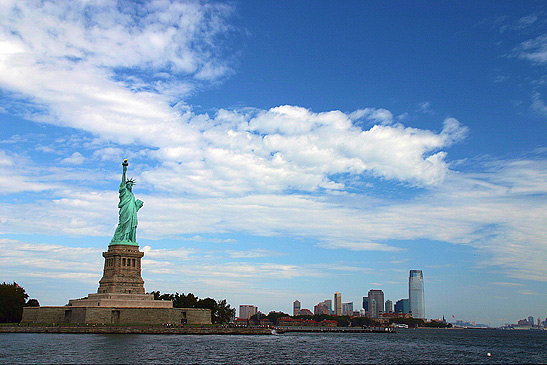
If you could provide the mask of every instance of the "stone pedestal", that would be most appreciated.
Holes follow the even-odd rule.
[[[60,307],[23,307],[23,323],[63,323],[114,324],[139,324],[158,325],[167,323],[176,325],[189,324],[211,324],[211,313],[210,309],[188,308],[173,308],[173,302],[165,300],[154,300],[153,294],[145,294],[144,283],[141,274],[141,259],[145,254],[135,245],[114,244],[109,246],[108,251],[102,253],[105,260],[103,276],[99,283],[98,293],[93,293],[83,298],[70,300],[66,306]]]
[[[141,259],[145,254],[140,251],[138,246],[118,244],[120,245],[110,245],[107,252],[102,252],[105,259],[103,276],[99,283],[98,293],[114,293],[137,294],[145,294],[144,283],[141,274]]]
[[[132,294],[110,293],[94,293],[80,299],[73,299],[69,300],[68,306],[75,307],[106,307],[129,308],[173,308],[173,302],[169,300],[154,300],[153,294]]]

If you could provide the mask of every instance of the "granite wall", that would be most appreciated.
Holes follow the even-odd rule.
[[[211,313],[209,309],[187,308],[127,308],[105,307],[74,307],[65,306],[61,307],[25,307],[23,311],[23,316],[22,323],[77,323],[100,324],[171,324],[178,325],[187,323],[190,324],[211,324]]]

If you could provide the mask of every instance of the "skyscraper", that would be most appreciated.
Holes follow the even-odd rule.
[[[342,303],[342,315],[352,315],[353,313],[353,302],[348,302],[350,303]]]
[[[373,299],[369,299],[369,308],[368,317],[371,318],[377,318],[378,316],[376,315],[377,311],[377,306],[376,299],[375,299],[371,298]]]
[[[392,301],[388,299],[388,300],[385,301],[385,307],[384,312],[387,313],[392,313],[393,311],[393,305]]]
[[[425,318],[425,309],[424,288],[423,275],[422,270],[410,270],[409,283],[409,300],[410,310],[414,318]]]
[[[328,299],[327,299],[322,303],[325,303],[325,308],[326,306],[329,311],[329,314],[332,314],[333,313],[332,308],[332,300]]]
[[[253,305],[240,305],[239,308],[239,318],[248,319],[250,319],[253,315],[257,314],[258,309],[259,308]]]
[[[329,314],[331,314],[326,305],[322,304],[323,302],[320,303],[314,306],[314,315]]]
[[[296,300],[293,303],[293,316],[297,316],[300,315],[301,304],[300,301]]]
[[[409,299],[401,299],[397,301],[394,307],[395,313],[403,313],[405,314],[409,312]]]
[[[334,295],[334,314],[338,316],[340,316],[342,313],[342,304],[341,293],[337,292]]]
[[[384,294],[382,290],[369,290],[368,295],[368,305],[370,314],[369,315],[370,318],[378,318],[380,313],[378,312],[383,311],[384,305]],[[371,304],[374,299],[375,304],[373,307]]]

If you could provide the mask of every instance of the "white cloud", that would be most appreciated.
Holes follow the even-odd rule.
[[[371,108],[367,108],[363,109],[360,109],[351,113],[347,116],[352,120],[356,121],[362,119],[368,120],[373,123],[386,124],[393,124],[393,114],[388,110],[380,108],[381,109]]]
[[[339,190],[345,188],[343,181],[336,181],[331,177],[335,174],[367,175],[403,181],[416,185],[434,185],[442,181],[448,169],[445,159],[446,153],[439,149],[462,139],[468,129],[452,118],[445,120],[443,131],[439,134],[429,131],[403,127],[402,125],[376,125],[366,131],[353,125],[348,115],[338,111],[315,113],[303,108],[291,106],[283,106],[264,111],[220,111],[213,120],[203,115],[191,117],[190,123],[203,131],[200,149],[183,146],[161,148],[153,154],[164,162],[163,166],[144,175],[145,179],[159,188],[171,191],[190,191],[195,194],[208,195],[243,194],[251,192],[271,192],[289,189],[307,191],[315,191],[319,189]]]
[[[517,292],[522,295],[532,296],[536,296],[540,294],[531,290],[521,290]]]
[[[82,165],[85,160],[85,159],[82,154],[78,152],[74,152],[70,157],[65,158],[60,161],[61,164],[76,165]]]
[[[11,194],[25,192],[37,192],[51,190],[58,187],[59,185],[37,180],[35,173],[36,171],[33,166],[29,166],[30,162],[26,157],[0,150],[0,194]]]
[[[514,49],[514,53],[520,58],[528,60],[532,62],[541,64],[547,62],[547,34],[543,34],[533,39],[531,39],[521,43],[518,47]]]
[[[537,92],[536,92],[532,94],[532,102],[531,109],[538,113],[544,117],[547,117],[547,106],[543,100],[541,98],[541,94]]]
[[[171,260],[175,259],[182,260],[189,260],[191,255],[195,253],[195,251],[191,249],[180,248],[176,249],[153,249],[149,246],[143,246],[142,250],[148,258],[155,259],[167,259]]]
[[[434,112],[431,108],[431,102],[421,102],[423,103],[419,103],[416,111],[420,113],[427,114],[434,114]]]
[[[24,242],[16,240],[8,240],[2,239],[0,242],[0,259],[3,264],[2,270],[19,269],[19,277],[43,277],[68,279],[72,281],[80,281],[88,283],[97,282],[100,277],[100,274],[102,265],[100,255],[101,250],[96,248],[69,247],[67,246]]]
[[[123,159],[124,157],[123,151],[121,148],[108,147],[104,148],[98,149],[93,152],[93,156],[94,158],[98,158],[104,161],[118,161]]]
[[[524,285],[520,283],[506,282],[492,282],[491,284],[495,285],[506,286],[522,286]]]
[[[317,113],[297,106],[285,105],[267,109],[220,110],[216,115],[196,114],[180,102],[203,80],[215,80],[230,73],[230,68],[217,53],[215,38],[230,31],[224,20],[232,9],[222,4],[153,1],[145,4],[126,2],[124,10],[109,2],[40,2],[2,2],[0,26],[0,86],[13,97],[34,107],[23,112],[32,120],[81,130],[97,137],[83,142],[94,160],[131,157],[130,152],[156,161],[140,177],[155,193],[138,195],[147,204],[140,214],[139,235],[149,239],[237,232],[268,236],[311,237],[319,246],[357,250],[398,251],[396,240],[429,239],[471,246],[492,255],[486,265],[509,268],[509,276],[545,281],[545,223],[547,210],[542,199],[530,199],[531,194],[545,195],[545,161],[500,161],[479,174],[451,172],[445,148],[464,139],[469,130],[454,118],[445,119],[441,132],[412,128],[395,122],[391,111],[367,107],[348,114],[338,111]],[[2,194],[51,191],[52,195],[38,201],[3,203],[0,207],[1,232],[103,236],[111,236],[117,219],[115,208],[116,191],[103,192],[70,184],[85,173],[93,183],[110,178],[88,170],[72,167],[40,169],[27,157],[0,151],[0,185]],[[362,188],[371,176],[429,189],[410,201],[398,201],[347,193],[348,181]],[[242,274],[213,265],[206,268],[231,277],[261,275],[279,278],[319,275],[315,270],[302,274],[297,266],[271,264],[257,267],[248,264]],[[539,63],[546,62],[546,35],[523,43],[517,50],[518,56]],[[174,254],[184,261],[193,255],[191,250],[148,250],[152,264]],[[77,151],[64,162],[83,163],[83,156]],[[180,268],[156,265],[157,272],[180,272]],[[80,141],[68,138],[57,145],[79,146]],[[546,108],[538,95],[535,108],[540,111]],[[48,263],[37,259],[32,264],[42,268]],[[139,20],[131,14],[137,10],[146,15]],[[28,225],[28,216],[33,216],[33,225]]]
[[[230,250],[226,251],[230,258],[259,258],[277,256],[282,255],[281,253],[270,250],[264,249],[253,249],[245,251],[240,251]]]
[[[182,240],[215,243],[234,242],[229,239],[207,238],[196,234],[216,235],[236,232],[260,236],[285,236],[310,239],[320,246],[335,249],[363,250],[396,252],[402,250],[395,242],[425,239],[467,245],[479,250],[486,258],[476,264],[486,268],[503,268],[503,272],[510,277],[532,280],[544,281],[547,276],[543,263],[547,258],[545,238],[547,234],[543,222],[547,221],[547,208],[543,200],[535,197],[547,195],[547,161],[536,160],[484,161],[479,173],[450,173],[444,183],[414,199],[400,202],[349,194],[345,203],[328,194],[308,195],[254,194],[238,197],[214,197],[144,194],[134,193],[147,204],[139,213],[139,237],[146,239],[175,238],[190,235]],[[28,234],[60,234],[110,237],[117,222],[115,205],[117,201],[116,191],[70,190],[65,188],[54,193],[61,198],[16,205],[8,203],[0,205],[0,217],[3,232],[24,232]],[[185,260],[195,256],[192,250],[180,248],[180,250],[152,250],[147,257],[156,260],[167,260],[174,255]],[[272,252],[231,250],[233,257],[271,257]],[[28,215],[33,217],[33,226],[28,225]]]
[[[154,145],[153,141],[163,140],[191,145],[196,136],[180,117],[179,112],[168,106],[172,99],[179,100],[185,95],[169,94],[167,90],[190,90],[187,84],[192,84],[197,76],[209,79],[220,76],[229,69],[218,59],[214,44],[215,37],[230,30],[222,21],[232,12],[228,5],[153,1],[142,4],[129,2],[119,7],[114,3],[80,2],[37,3],[21,1],[6,9],[6,16],[0,25],[0,86],[23,97],[43,109],[47,114],[28,114],[28,118],[48,123],[82,129],[106,139],[124,143],[140,142]],[[153,76],[155,69],[164,77],[135,81],[135,75],[141,74],[139,70]],[[124,76],[125,69],[131,69],[130,76]],[[185,86],[177,87],[176,80],[180,80]]]
[[[520,18],[517,22],[515,27],[518,29],[526,28],[533,24],[537,21],[538,17],[537,15],[533,14],[526,16]]]
[[[230,30],[223,21],[231,12],[230,7],[222,5],[168,3],[156,1],[140,5],[127,2],[128,9],[119,9],[107,3],[48,3],[32,7],[26,2],[15,3],[3,23],[1,36],[5,46],[0,57],[0,85],[42,108],[27,117],[41,122],[80,129],[99,137],[91,156],[103,159],[120,157],[123,145],[136,144],[147,149],[148,156],[158,159],[162,165],[143,176],[147,181],[166,191],[189,191],[194,194],[226,196],[232,194],[265,193],[289,190],[311,191],[345,189],[345,182],[332,179],[335,174],[370,175],[420,186],[435,185],[442,181],[448,170],[445,152],[439,150],[458,140],[465,128],[454,122],[440,134],[394,125],[392,113],[384,109],[366,108],[347,115],[339,111],[315,113],[303,108],[287,105],[265,110],[219,111],[214,118],[171,106],[174,95],[161,85],[170,84],[169,89],[176,90],[172,83],[183,74],[192,79],[225,74],[229,71],[215,54],[214,38]],[[362,118],[378,124],[367,130],[356,127],[352,121]],[[67,164],[82,164],[84,158],[76,153],[62,162]],[[154,76],[153,80],[135,79],[139,72]],[[144,18],[133,18],[132,11],[143,12]],[[120,69],[132,69],[127,78]],[[196,82],[183,77],[185,83]],[[185,95],[175,96],[178,101]]]

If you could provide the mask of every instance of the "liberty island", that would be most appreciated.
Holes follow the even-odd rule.
[[[80,299],[72,299],[64,306],[24,307],[23,312],[22,323],[98,324],[119,325],[153,325],[170,324],[174,325],[195,324],[202,325],[211,323],[211,310],[201,308],[174,308],[171,300],[155,300],[153,294],[146,294],[141,273],[141,260],[144,254],[139,248],[136,238],[136,233],[138,222],[137,213],[144,203],[134,197],[133,192],[134,180],[125,178],[129,163],[126,158],[122,164],[122,176],[119,188],[119,221],[114,234],[108,246],[108,252],[103,252],[104,262],[103,276],[100,280],[98,291]]]

